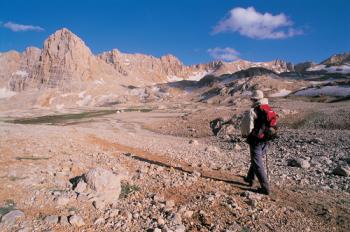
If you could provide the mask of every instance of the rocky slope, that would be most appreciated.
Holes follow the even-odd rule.
[[[337,54],[330,57],[322,62],[320,63],[328,66],[332,66],[347,65],[345,64],[350,65],[350,52],[346,52],[342,54]]]
[[[309,68],[305,71],[322,71],[328,73],[332,73],[349,74],[350,72],[350,52],[345,52],[347,53],[333,55],[319,64]]]
[[[83,231],[212,231],[350,231],[349,192],[349,142],[348,118],[342,129],[318,129],[313,127],[320,121],[309,120],[302,126],[295,119],[306,111],[329,112],[331,122],[345,121],[343,117],[339,118],[337,111],[344,111],[344,115],[349,115],[349,106],[345,103],[328,104],[322,103],[306,103],[279,99],[272,105],[288,124],[281,123],[280,138],[270,143],[268,157],[269,176],[273,194],[269,197],[255,193],[258,183],[250,188],[242,180],[249,166],[249,147],[238,134],[235,127],[230,133],[211,136],[208,123],[214,116],[232,115],[235,126],[237,117],[250,106],[236,107],[218,107],[205,104],[190,104],[166,105],[163,110],[145,113],[137,112],[123,112],[90,118],[67,117],[70,115],[55,115],[56,122],[48,121],[48,116],[35,121],[35,116],[51,114],[47,111],[20,111],[9,113],[1,112],[1,118],[25,116],[29,123],[24,125],[0,122],[0,182],[6,188],[0,188],[0,230],[9,231]]]

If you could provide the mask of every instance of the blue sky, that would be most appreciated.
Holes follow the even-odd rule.
[[[267,61],[279,58],[293,63],[309,60],[320,62],[332,54],[350,51],[350,0],[321,1],[307,0],[258,0],[254,1],[244,0],[237,1],[231,0],[103,0],[96,1],[88,0],[83,1],[53,0],[49,1],[37,0],[24,1],[18,0],[1,0],[0,5],[0,52],[11,50],[23,51],[27,46],[36,46],[41,48],[45,39],[56,30],[65,27],[69,29],[82,38],[95,54],[116,48],[124,52],[133,53],[137,52],[159,56],[170,53],[175,55],[186,64],[204,63],[214,59],[234,60],[238,58],[255,61]]]

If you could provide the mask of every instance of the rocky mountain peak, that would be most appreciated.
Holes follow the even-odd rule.
[[[91,51],[90,50],[85,44],[83,40],[81,39],[76,35],[67,29],[63,28],[55,32],[55,33],[48,37],[48,38],[44,43],[44,48],[43,50],[48,53],[53,57],[59,58],[63,58],[67,53],[69,53],[73,56],[76,52],[78,56],[79,55],[92,55]]]
[[[168,55],[161,56],[160,59],[163,63],[168,63],[172,64],[181,65],[181,66],[183,65],[181,61],[178,58],[171,54],[166,54]]]
[[[90,50],[79,37],[67,29],[63,28],[55,32],[46,39],[44,43],[43,49],[32,47],[27,48],[22,54],[20,62],[19,61],[18,71],[11,75],[11,79],[10,83],[11,89],[18,91],[24,90],[28,88],[45,88],[49,87],[58,88],[71,88],[74,82],[79,87],[79,81],[91,79],[92,69],[96,67],[96,59],[93,55]]]
[[[345,53],[333,55],[327,59],[320,63],[322,64],[330,66],[335,65],[337,65],[350,64],[350,52],[345,52]]]

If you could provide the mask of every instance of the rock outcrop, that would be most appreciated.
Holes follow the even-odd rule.
[[[350,52],[344,52],[346,53],[338,54],[334,55],[330,57],[322,62],[320,63],[327,66],[333,66],[346,65],[350,65]]]
[[[12,73],[16,72],[19,68],[19,63],[21,58],[21,54],[18,52],[14,51],[10,51],[5,53],[0,53],[0,87],[7,87],[8,82],[12,74]]]
[[[138,54],[131,54],[123,53],[116,49],[114,49],[111,51],[103,53],[97,56],[108,64],[112,65],[117,72],[124,76],[128,76],[128,78],[136,77],[139,85],[143,85],[148,83],[160,83],[179,80],[184,79],[188,79],[192,76],[197,74],[200,69],[194,66],[185,66],[179,59],[172,55],[166,55],[159,58],[150,55]]]
[[[63,29],[57,31],[45,40],[43,49],[31,47],[27,48],[20,56],[18,64],[9,76],[9,85],[11,90],[20,91],[31,89],[37,89],[58,88],[62,90],[70,91],[84,86],[87,82],[102,78],[119,76],[104,62],[102,62],[94,56],[90,50],[80,38],[64,27]]]
[[[294,64],[294,68],[295,72],[302,73],[306,71],[307,71],[307,69],[311,68],[317,65],[313,62],[309,61],[305,62],[299,63],[295,65]]]
[[[112,172],[102,168],[95,168],[90,170],[85,174],[83,179],[79,182],[77,186],[79,191],[81,191],[87,187],[94,192],[91,194],[94,195],[95,199],[93,203],[96,208],[103,208],[105,204],[110,204],[114,203],[118,201],[121,190],[121,176],[117,175]],[[85,184],[81,181],[85,181],[86,187],[83,188],[80,186]]]

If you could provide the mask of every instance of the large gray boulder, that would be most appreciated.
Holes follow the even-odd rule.
[[[102,201],[106,203],[112,203],[118,200],[121,192],[121,176],[115,174],[111,171],[101,168],[98,167],[90,170],[84,175],[84,179],[87,184],[88,187],[95,192],[95,195],[98,201]]]
[[[6,229],[6,228],[10,229],[16,223],[17,219],[19,219],[25,217],[25,215],[22,211],[18,210],[13,210],[9,212],[8,213],[1,217],[0,227],[0,231],[2,231]]]

